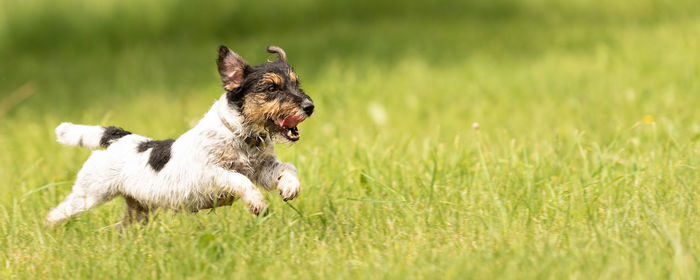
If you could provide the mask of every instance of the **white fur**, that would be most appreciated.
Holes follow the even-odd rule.
[[[47,224],[58,225],[66,219],[89,209],[120,195],[131,198],[141,204],[152,208],[187,209],[196,211],[209,205],[222,195],[230,195],[242,199],[254,214],[261,213],[268,205],[256,184],[266,189],[278,188],[283,199],[293,199],[299,193],[300,185],[295,168],[292,164],[279,162],[274,155],[274,143],[268,138],[261,147],[248,147],[244,140],[249,133],[242,123],[242,115],[229,105],[224,94],[211,108],[196,126],[179,137],[172,145],[170,161],[159,171],[155,171],[148,163],[151,150],[138,152],[137,148],[139,144],[150,139],[141,135],[129,134],[115,141],[105,150],[95,150],[78,173],[72,193],[47,215]],[[65,145],[82,146],[95,149],[99,147],[104,128],[100,126],[91,126],[62,123],[56,129],[57,141]]]
[[[57,126],[55,130],[57,137],[57,141],[62,144],[72,146],[83,146],[93,150],[100,147],[100,140],[105,129],[104,127],[98,126],[77,125],[65,122]]]

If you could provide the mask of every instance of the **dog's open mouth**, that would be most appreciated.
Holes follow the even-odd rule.
[[[298,124],[305,120],[305,118],[293,115],[283,117],[279,117],[275,125],[279,133],[289,140],[293,142],[299,140],[300,137],[298,128],[297,127]]]

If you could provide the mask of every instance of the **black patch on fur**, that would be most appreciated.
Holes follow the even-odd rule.
[[[160,171],[167,164],[171,157],[171,147],[175,140],[173,139],[168,139],[166,140],[150,140],[140,143],[137,148],[138,152],[144,152],[149,149],[152,149],[149,157],[148,164],[156,171]]]
[[[124,129],[113,126],[108,126],[110,127],[105,127],[105,130],[100,140],[100,146],[105,148],[109,146],[110,144],[123,137],[127,135],[131,134],[131,132],[123,130]],[[82,144],[82,140],[81,138],[81,142]]]

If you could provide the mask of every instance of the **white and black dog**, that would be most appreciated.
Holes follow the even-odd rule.
[[[217,62],[220,76],[226,91],[195,126],[175,140],[155,140],[114,127],[91,126],[62,123],[56,129],[57,141],[66,145],[87,147],[91,149],[106,148],[94,151],[78,173],[71,194],[47,215],[47,224],[51,226],[59,225],[69,218],[119,196],[125,197],[127,208],[121,227],[136,221],[147,222],[149,211],[156,208],[197,211],[231,204],[238,198],[244,201],[252,213],[258,215],[266,211],[267,204],[258,186],[268,190],[277,188],[284,200],[295,198],[301,189],[296,170],[292,164],[280,162],[274,152],[274,142],[298,141],[299,137],[297,125],[314,113],[313,100],[299,88],[298,77],[287,63],[285,52],[279,47],[269,46],[266,51],[279,54],[277,60],[250,67],[238,54],[221,45]]]

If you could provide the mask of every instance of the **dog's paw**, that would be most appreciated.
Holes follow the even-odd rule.
[[[254,197],[248,200],[248,206],[251,213],[257,215],[267,215],[267,203],[262,195],[258,192],[257,194],[253,194]]]
[[[251,213],[257,216],[267,216],[269,212],[268,209],[267,204],[265,203],[261,204],[251,205],[249,208],[249,209]]]
[[[288,174],[284,174],[280,179],[278,183],[278,189],[280,190],[280,194],[285,201],[293,199],[297,197],[300,191],[300,183],[298,179],[294,176]]]
[[[44,224],[47,228],[55,228],[64,223],[67,218],[67,216],[56,209],[52,209],[47,215]]]

